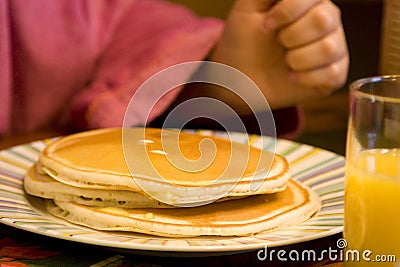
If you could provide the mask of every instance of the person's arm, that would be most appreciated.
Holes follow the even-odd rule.
[[[280,15],[292,0],[284,0],[272,6],[272,1],[251,1],[237,0],[227,21],[221,39],[220,32],[222,25],[215,21],[200,20],[180,7],[172,7],[170,15],[176,23],[164,28],[160,39],[159,28],[163,19],[170,22],[171,17],[165,15],[165,6],[159,12],[150,9],[153,2],[139,2],[144,6],[131,13],[138,14],[137,21],[148,20],[149,25],[141,24],[139,31],[143,36],[156,38],[131,39],[125,37],[130,34],[135,37],[138,33],[132,31],[134,23],[121,23],[122,27],[116,36],[114,42],[100,64],[98,74],[89,88],[75,100],[74,113],[85,118],[84,125],[89,128],[116,126],[121,125],[127,104],[135,91],[145,79],[160,70],[178,63],[206,58],[232,66],[250,76],[262,90],[270,105],[274,109],[278,127],[277,132],[283,135],[298,131],[301,124],[301,116],[296,105],[302,100],[323,95],[340,86],[346,78],[348,60],[347,49],[337,8],[330,1],[308,0],[292,11],[303,11],[293,14],[292,19],[283,20]],[[244,117],[251,116],[251,112],[241,99],[228,91],[210,86],[187,85],[178,95],[178,90],[160,102],[148,121],[134,121],[133,124],[143,125],[154,119],[167,109],[171,109],[189,99],[196,97],[209,97],[223,101]],[[275,25],[263,30],[263,24],[268,17],[276,21]],[[322,49],[325,44],[331,44],[335,48],[331,54]],[[308,38],[302,39],[298,33],[309,29],[312,34],[299,34]],[[332,21],[320,28],[321,18]],[[263,3],[261,11],[250,4]],[[256,107],[256,112],[264,112],[263,107]],[[303,57],[310,53],[311,48],[312,60]],[[296,69],[299,63],[308,67]],[[299,56],[296,60],[288,60],[293,56]],[[141,113],[141,107],[137,106],[136,111]],[[316,57],[324,61],[313,61]],[[178,15],[182,11],[186,16]],[[147,30],[156,29],[155,33]],[[166,116],[161,115],[158,121]]]
[[[279,1],[237,0],[234,5],[229,15],[221,38],[210,56],[210,60],[229,65],[248,75],[257,85],[273,110],[278,135],[286,137],[292,137],[299,132],[302,122],[301,110],[297,107],[302,101],[325,96],[342,86],[346,80],[349,61],[346,41],[340,16],[340,10],[329,0],[285,0]],[[252,112],[263,112],[269,108],[260,101],[252,105],[252,111],[244,100],[258,93],[244,87],[237,95],[223,88],[207,84],[186,86],[170,109],[194,97],[213,98],[222,101],[233,108],[248,124],[253,125]],[[196,123],[192,123],[192,127],[201,127],[205,119],[200,119]]]
[[[166,68],[183,62],[200,60],[205,59],[220,36],[223,24],[220,20],[199,18],[186,8],[164,1],[137,0],[131,9],[126,12],[118,27],[115,31],[111,42],[100,59],[98,66],[92,81],[85,90],[74,98],[71,116],[74,123],[79,129],[121,126],[124,115],[129,102],[136,91],[144,82],[154,74]],[[149,120],[153,119],[165,110],[180,91],[178,89],[164,98],[153,111]],[[138,120],[131,122],[132,124],[143,125],[145,121]],[[139,104],[135,109],[138,113],[145,112]],[[153,88],[152,94],[156,94],[164,88]]]

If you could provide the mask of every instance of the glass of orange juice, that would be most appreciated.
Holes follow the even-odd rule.
[[[357,80],[350,85],[350,112],[348,130],[346,154],[345,214],[344,219],[344,238],[347,242],[343,257],[345,266],[400,266],[400,76],[391,76],[373,77]]]

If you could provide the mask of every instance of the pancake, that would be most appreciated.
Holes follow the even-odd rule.
[[[76,187],[61,183],[47,175],[38,173],[36,166],[32,166],[25,175],[24,184],[24,188],[27,193],[31,195],[47,199],[52,199],[63,202],[69,202],[96,207],[108,207],[131,208],[175,208],[173,206],[162,203],[148,196],[141,193],[125,190],[114,190],[111,186],[107,189],[93,189]],[[237,198],[239,197],[225,197],[218,200],[219,201],[225,201]]]
[[[284,190],[290,176],[288,161],[282,156],[244,144],[232,142],[228,139],[163,129],[145,128],[131,128],[127,129],[113,128],[90,131],[76,134],[62,138],[47,146],[40,155],[38,165],[38,171],[42,174],[47,174],[57,181],[71,186],[91,189],[120,190],[130,191],[148,195],[168,205],[187,206],[209,203],[223,197],[240,197],[258,194],[268,194]]]
[[[33,165],[28,171],[24,179],[24,188],[27,193],[31,195],[47,199],[53,199],[57,201],[68,202],[97,207],[109,207],[132,208],[172,208],[173,206],[164,204],[146,195],[136,192],[124,190],[114,190],[111,188],[104,190],[76,187],[61,183],[53,179],[49,176],[45,174],[41,174],[37,172],[37,168]]]
[[[47,201],[47,209],[50,214],[73,223],[100,230],[113,231],[128,231],[163,236],[181,237],[186,236],[240,236],[251,235],[259,232],[271,230],[300,223],[308,219],[320,209],[320,203],[318,197],[315,193],[294,180],[289,180],[286,190],[272,194],[250,196],[245,198],[210,204],[198,207],[166,209],[126,209],[113,207],[97,208],[67,202]]]

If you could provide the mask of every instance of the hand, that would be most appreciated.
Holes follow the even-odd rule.
[[[220,41],[211,56],[212,60],[230,65],[244,72],[260,87],[272,108],[280,108],[298,104],[302,101],[327,95],[339,88],[346,82],[349,60],[346,40],[341,21],[339,8],[330,1],[326,0],[263,0],[237,0],[234,4],[226,22],[225,28]]]

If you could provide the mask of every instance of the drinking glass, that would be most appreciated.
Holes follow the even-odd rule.
[[[344,218],[344,238],[347,242],[347,246],[344,252],[344,266],[400,266],[400,76],[391,75],[365,78],[353,82],[350,86],[350,111],[346,151],[345,213]]]

